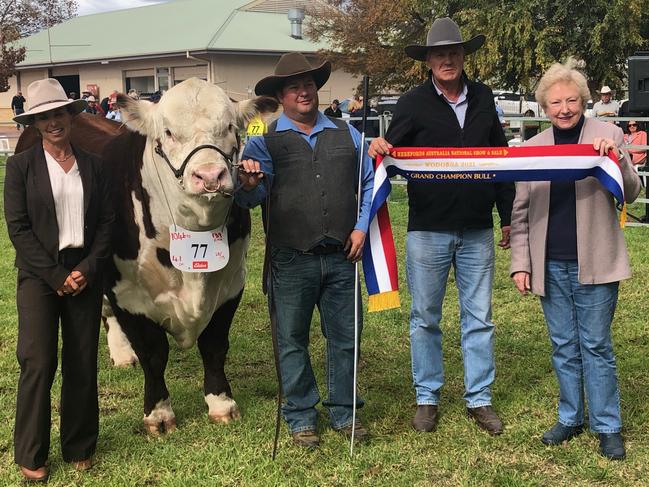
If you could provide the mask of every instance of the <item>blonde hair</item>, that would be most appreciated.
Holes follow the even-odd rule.
[[[555,63],[544,73],[538,85],[535,95],[537,101],[545,111],[547,107],[547,94],[551,87],[560,82],[569,83],[573,83],[577,86],[581,100],[582,106],[585,110],[588,101],[591,97],[586,78],[576,67],[578,62],[570,56],[564,63]]]
[[[349,102],[348,107],[348,111],[350,112],[356,110],[361,109],[363,105],[359,100],[353,100]]]

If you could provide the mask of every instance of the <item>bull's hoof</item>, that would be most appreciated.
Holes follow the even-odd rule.
[[[119,368],[133,368],[137,366],[138,360],[137,356],[133,352],[133,355],[129,357],[122,357],[120,358],[110,357],[114,367]]]
[[[217,394],[209,394],[204,397],[209,409],[208,415],[210,422],[221,424],[227,424],[241,418],[241,415],[237,403],[225,393]]]
[[[177,427],[175,418],[165,421],[154,421],[145,419],[144,422],[145,428],[148,434],[158,437],[176,431]]]
[[[153,436],[158,436],[175,431],[177,427],[176,423],[176,419],[170,404],[170,400],[168,398],[158,402],[150,414],[144,416],[143,420],[146,431]]]
[[[236,407],[227,413],[223,414],[215,414],[209,413],[209,419],[212,423],[221,424],[228,424],[233,421],[240,420],[241,418],[241,412]]]

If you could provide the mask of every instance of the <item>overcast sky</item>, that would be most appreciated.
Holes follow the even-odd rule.
[[[168,0],[77,0],[78,6],[77,14],[80,16],[101,12],[144,6],[163,2]]]

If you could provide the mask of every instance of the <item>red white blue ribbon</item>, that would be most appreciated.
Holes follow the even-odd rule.
[[[389,178],[397,174],[401,175],[409,181],[424,182],[501,182],[524,181],[574,181],[593,176],[621,203],[625,203],[621,168],[614,152],[602,156],[589,144],[568,145],[480,148],[415,148],[403,147],[393,149],[388,156],[377,158],[375,165],[374,187],[370,213],[370,225],[363,252],[363,266],[369,298],[369,312],[399,307],[398,276],[395,250],[387,206],[387,199],[391,189]]]

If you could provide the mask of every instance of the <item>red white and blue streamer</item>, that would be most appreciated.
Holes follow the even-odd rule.
[[[375,165],[374,187],[370,215],[370,224],[363,254],[363,266],[369,298],[369,312],[399,307],[398,276],[395,250],[387,206],[387,201],[391,188],[389,178],[398,174],[413,182],[492,182],[533,181],[574,181],[593,176],[621,203],[625,203],[621,168],[616,156],[613,152],[601,157],[591,144],[573,144],[569,145],[480,148],[414,148],[404,147],[392,149],[388,156],[377,158]]]

